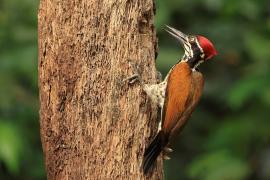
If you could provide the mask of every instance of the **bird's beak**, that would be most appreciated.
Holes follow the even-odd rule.
[[[182,45],[184,45],[188,43],[188,36],[180,31],[167,25],[166,26],[167,29],[165,29],[168,33],[181,42]]]

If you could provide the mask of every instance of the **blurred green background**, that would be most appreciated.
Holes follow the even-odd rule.
[[[259,179],[266,180],[270,179],[270,49],[270,0],[182,0],[157,0],[156,26],[159,39],[159,54],[157,62],[159,70],[165,75],[171,66],[182,56],[183,52],[179,44],[163,30],[165,23],[190,34],[203,34],[213,41],[219,53],[214,59],[200,66],[201,70],[204,74],[206,81],[203,97],[199,105],[188,124],[175,144],[171,160],[165,162],[165,175],[168,180],[190,179],[213,180],[242,180],[246,179],[255,180]],[[0,180],[21,179],[46,179],[45,174],[39,132],[38,109],[37,64],[37,16],[38,0],[0,0]]]

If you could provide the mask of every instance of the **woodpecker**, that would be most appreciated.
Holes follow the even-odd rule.
[[[151,85],[142,83],[142,81],[138,74],[132,77],[136,77],[142,85],[144,90],[151,100],[161,108],[161,122],[160,122],[157,134],[145,151],[144,154],[142,166],[144,174],[147,174],[153,165],[159,155],[163,152],[163,159],[169,159],[166,153],[172,152],[172,148],[169,148],[170,144],[177,134],[181,132],[191,115],[197,105],[202,94],[204,83],[203,75],[199,71],[197,67],[202,63],[212,58],[218,54],[212,42],[205,37],[200,35],[187,35],[176,29],[169,26],[165,26],[167,27],[166,31],[180,42],[184,49],[184,55],[170,70],[164,80],[160,83]]]

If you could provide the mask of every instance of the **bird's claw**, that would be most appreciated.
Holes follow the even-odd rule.
[[[174,151],[170,148],[168,147],[165,147],[164,150],[166,153],[170,153]]]
[[[123,80],[124,82],[128,81],[129,84],[133,84],[134,83],[138,80],[140,79],[138,74],[136,74],[138,73],[134,74]]]
[[[174,151],[170,148],[169,147],[165,147],[163,151],[164,155],[163,153],[163,159],[166,160],[170,160],[171,158],[167,155],[170,153]]]
[[[165,155],[163,157],[164,160],[170,160],[171,158],[169,156]]]

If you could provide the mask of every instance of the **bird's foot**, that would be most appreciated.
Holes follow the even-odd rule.
[[[134,74],[130,76],[125,79],[124,78],[124,82],[128,81],[129,84],[134,84],[137,80],[140,84],[144,84],[143,83],[141,76],[140,77],[139,73],[140,75],[138,65],[134,64],[130,59],[129,61],[129,65],[131,66],[132,70],[134,73]]]
[[[141,80],[139,79],[141,79],[139,75],[138,74],[134,74],[130,76],[123,80],[124,82],[128,81],[129,84],[133,84],[137,81],[139,81],[141,84]]]
[[[163,150],[163,159],[165,160],[169,160],[170,158],[168,154],[174,151],[170,148],[169,147],[165,147]]]

